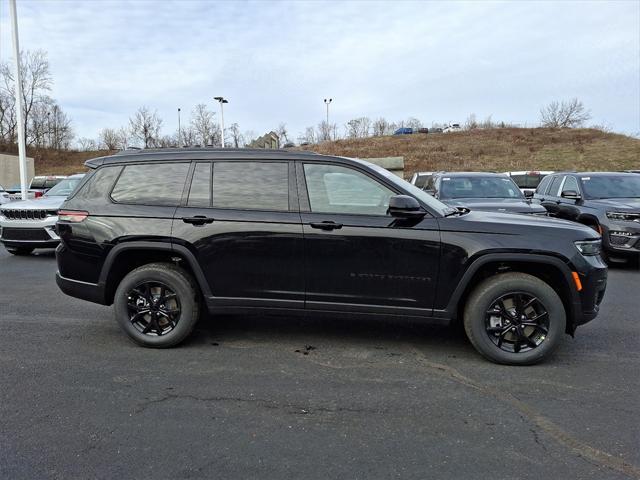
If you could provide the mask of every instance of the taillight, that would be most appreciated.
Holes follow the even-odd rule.
[[[43,192],[39,191],[36,191],[34,195],[35,198],[38,198],[43,196]]]
[[[63,210],[58,210],[58,221],[64,221],[72,223],[79,223],[85,220],[89,215],[89,213],[85,211]]]

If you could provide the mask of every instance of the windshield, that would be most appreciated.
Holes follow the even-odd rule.
[[[357,160],[366,164],[371,168],[384,177],[389,181],[427,205],[441,215],[445,215],[455,210],[436,199],[424,191],[385,169],[369,162]]]
[[[523,199],[523,195],[514,182],[509,178],[504,177],[462,176],[451,177],[443,176],[441,181],[439,195],[443,199],[472,198],[500,198]]]
[[[593,199],[616,198],[640,198],[640,177],[633,174],[616,176],[612,175],[602,176],[585,176],[581,178],[586,198]]]
[[[44,196],[61,196],[68,197],[74,190],[78,185],[82,179],[82,177],[75,177],[73,178],[68,178],[61,181],[47,192]]]

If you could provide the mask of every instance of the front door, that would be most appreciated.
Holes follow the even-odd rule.
[[[301,212],[305,241],[306,308],[310,309],[403,314],[430,316],[437,282],[440,247],[440,236],[436,219],[427,215],[423,220],[409,224],[398,220],[387,214],[389,198],[397,193],[392,185],[385,184],[365,171],[346,165],[312,162],[301,162],[297,164]]]
[[[303,236],[295,189],[294,163],[282,161],[258,162],[230,160],[224,161],[195,163],[189,191],[185,193],[182,205],[177,209],[173,224],[174,242],[180,242],[194,253],[206,277],[212,296],[207,302],[212,306],[240,306],[304,308]]]

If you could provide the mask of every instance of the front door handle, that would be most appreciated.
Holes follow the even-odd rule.
[[[212,223],[214,220],[214,218],[208,217],[201,215],[195,215],[197,216],[187,217],[183,217],[182,220],[185,224],[186,223],[198,226]]]
[[[325,221],[321,222],[311,222],[310,225],[313,228],[328,231],[336,229],[341,229],[343,225],[342,224],[331,221]]]

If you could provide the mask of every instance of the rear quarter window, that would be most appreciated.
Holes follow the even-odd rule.
[[[181,199],[190,163],[162,163],[135,165],[129,165],[125,166],[111,193],[111,198],[118,203],[122,203],[167,206],[177,206]]]
[[[122,166],[113,166],[109,167],[103,167],[89,174],[86,180],[75,193],[70,196],[69,199],[90,200],[100,198],[105,198],[111,190],[115,181],[122,169]]]

